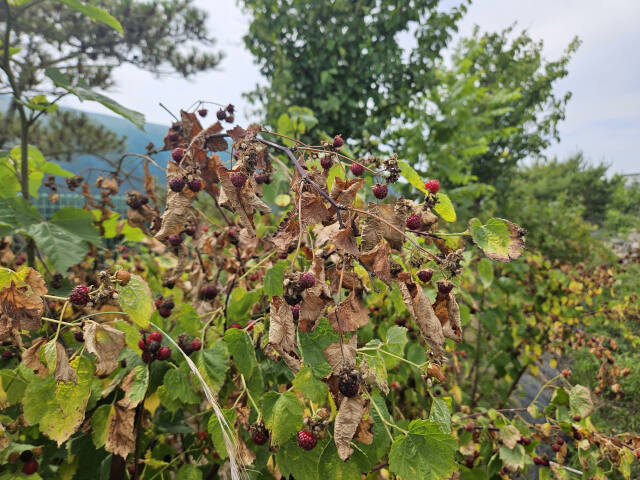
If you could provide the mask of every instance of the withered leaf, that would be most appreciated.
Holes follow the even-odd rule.
[[[299,322],[303,331],[309,331],[313,329],[317,321],[323,316],[328,306],[334,303],[329,287],[326,283],[324,268],[324,259],[319,255],[314,255],[313,262],[310,270],[313,274],[315,278],[315,283],[313,287],[304,290],[302,294],[303,299],[300,305]]]
[[[135,450],[135,440],[134,425],[136,409],[128,409],[115,403],[109,418],[105,448],[108,451],[125,458]]]
[[[189,224],[193,216],[191,205],[193,201],[194,195],[183,192],[175,192],[169,188],[167,194],[166,205],[165,210],[161,218],[161,225],[160,230],[156,233],[155,238],[162,240],[170,235],[179,234],[184,230],[185,225]],[[169,161],[166,172],[167,176],[167,181],[176,176],[181,176],[180,167]]]
[[[42,378],[46,378],[49,372],[48,368],[41,362],[40,348],[47,342],[46,338],[42,337],[33,341],[29,348],[25,350],[21,357],[22,359],[22,363],[27,367],[33,370],[36,374]]]
[[[331,236],[331,242],[339,249],[350,255],[356,256],[356,257],[360,255],[352,227],[348,227],[335,231]]]
[[[431,303],[421,287],[413,282],[409,281],[397,281],[402,296],[405,304],[412,317],[418,325],[422,335],[431,350],[431,354],[436,362],[440,363],[445,360],[444,350],[443,348],[445,340],[443,329],[441,324],[432,307]]]
[[[331,367],[333,375],[340,375],[344,369],[351,369],[355,367],[356,363],[357,335],[354,334],[348,342],[341,345],[340,343],[333,343],[327,346],[323,351],[324,355]]]
[[[459,308],[455,297],[455,293],[452,291],[447,294],[438,293],[433,308],[435,313],[438,318],[443,329],[444,336],[453,340],[459,343],[462,341],[462,334]]]
[[[355,434],[354,439],[365,444],[370,445],[373,443],[374,437],[373,429],[374,423],[371,417],[363,415],[363,416],[358,426]],[[367,407],[364,413],[368,413],[369,409],[367,404]]]
[[[279,251],[287,251],[291,245],[294,245],[300,233],[300,225],[298,221],[294,219],[294,215],[293,212],[289,212],[280,224],[272,238],[272,242]]]
[[[328,317],[335,332],[346,332],[355,331],[369,322],[369,310],[363,306],[353,290],[352,290],[348,297],[329,313]]]
[[[379,278],[388,285],[390,286],[392,279],[390,269],[390,264],[389,255],[390,253],[388,244],[382,239],[379,244],[372,249],[367,251],[363,251],[360,256],[360,260],[366,268],[374,273]]]
[[[292,371],[297,372],[300,367],[300,362],[295,352],[295,342],[296,328],[293,319],[293,315],[290,306],[280,297],[274,296],[271,302],[270,309],[269,343],[282,357]]]
[[[45,280],[41,274],[37,271],[32,268],[28,267],[26,277],[25,275],[24,281],[32,290],[35,294],[40,296],[45,295],[48,291]]]
[[[120,387],[125,394],[123,398],[116,403],[126,409],[133,409],[145,398],[142,395],[138,396],[137,394],[135,400],[132,400],[132,387],[138,373],[137,369],[132,369],[122,381]]]
[[[237,431],[235,442],[236,451],[239,462],[243,465],[247,466],[252,465],[256,458],[255,453],[250,449],[248,447],[242,438],[239,431]]]
[[[60,342],[56,342],[56,366],[54,374],[57,381],[62,382],[72,382],[77,384],[78,380],[77,373],[70,365],[68,356],[65,348]]]
[[[344,461],[348,460],[353,452],[350,444],[355,434],[364,413],[364,399],[359,396],[354,397],[344,397],[341,403],[335,420],[334,433],[334,439],[339,458]]]
[[[13,320],[13,324],[17,329],[36,330],[42,327],[42,316],[44,312],[44,303],[41,297],[37,293],[30,291],[28,287],[24,287],[18,288],[12,280],[9,287],[4,288],[0,292],[0,313],[5,315]]]
[[[301,199],[302,200],[296,200],[296,204],[300,201],[301,219],[303,228],[309,225],[325,222],[332,217],[332,212],[325,206],[323,198],[318,193],[303,191]]]
[[[359,366],[359,371],[362,377],[363,381],[370,385],[377,387],[385,395],[389,393],[389,387],[387,383],[386,378],[382,376],[377,374],[374,370],[370,368],[365,357],[362,360]]]
[[[335,179],[330,196],[336,203],[347,206],[352,206],[358,191],[365,181],[362,177],[344,181],[339,177],[335,177]]]
[[[245,227],[251,236],[255,236],[256,234],[252,218],[253,214],[253,207],[247,204],[243,201],[243,197],[251,193],[249,182],[245,183],[242,191],[234,186],[231,181],[230,176],[234,172],[225,168],[221,163],[218,163],[216,171],[220,180],[221,190],[219,201],[220,205],[231,209],[238,215],[240,223]]]
[[[184,136],[190,141],[203,130],[199,120],[194,113],[188,112],[181,110],[180,113],[181,119],[181,123],[183,130]]]
[[[96,372],[98,376],[106,375],[112,372],[118,365],[118,357],[125,344],[125,334],[121,331],[107,325],[99,324],[93,321],[89,321],[84,324],[83,333],[85,340],[85,348],[91,353],[95,354],[97,359]]]
[[[404,237],[402,233],[405,227],[404,222],[404,217],[400,216],[396,210],[394,204],[385,204],[369,203],[368,207],[368,211],[385,221],[384,223],[378,219],[368,215],[364,217],[362,228],[362,238],[361,249],[365,251],[373,249],[384,238],[394,250],[401,250],[404,241]],[[401,231],[398,231],[392,228],[387,224],[393,225]]]

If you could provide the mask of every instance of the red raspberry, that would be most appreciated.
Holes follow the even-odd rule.
[[[8,350],[6,350],[2,352],[2,358],[5,360],[10,360],[14,356],[12,352]]]
[[[208,226],[203,226],[202,228],[203,232],[208,232],[209,230]]]
[[[333,140],[333,147],[337,149],[341,148],[344,144],[344,140],[342,139],[341,135],[336,135]]]
[[[470,422],[466,424],[465,428],[468,432],[472,432],[474,428],[473,423]]]
[[[295,305],[291,308],[293,316],[293,318],[296,322],[299,319],[300,307],[299,303],[298,305]]]
[[[158,310],[159,315],[164,318],[168,318],[171,314],[171,309],[161,306]]]
[[[139,348],[144,351],[146,350],[146,343],[144,339],[140,339],[138,343]]]
[[[153,357],[151,353],[147,351],[143,351],[142,355],[141,356],[143,362],[147,364],[149,364],[153,361]]]
[[[88,289],[85,285],[76,285],[72,290],[69,295],[69,299],[72,304],[79,305],[86,305],[90,299]]]
[[[29,475],[34,474],[38,469],[38,463],[35,459],[31,458],[31,459],[24,463],[22,470],[23,474]]]
[[[418,278],[424,283],[425,283],[429,282],[432,278],[433,274],[434,273],[432,269],[427,269],[425,270],[420,270],[417,274]]]
[[[300,280],[299,281],[301,286],[305,289],[312,288],[315,284],[315,278],[313,274],[309,272],[305,272],[300,276]]]
[[[201,180],[197,179],[194,179],[189,182],[188,181],[188,186],[191,191],[195,193],[199,192],[202,188],[202,184]]]
[[[571,372],[569,371],[571,370],[566,369],[562,371],[563,376],[565,377],[569,377]]]
[[[531,443],[531,438],[529,437],[525,437],[521,438],[521,443],[526,446],[530,445]]]
[[[427,190],[434,194],[438,193],[440,186],[439,181],[437,180],[434,179],[427,181],[424,186],[426,190]]]
[[[203,118],[207,116],[208,110],[204,108],[202,108],[198,110],[198,114]]]
[[[161,342],[162,340],[162,335],[161,333],[156,331],[151,333],[148,338],[148,342],[152,341]]]
[[[231,175],[230,179],[232,184],[237,188],[242,188],[244,185],[247,179],[245,175],[241,173],[235,173]]]
[[[171,355],[171,351],[169,347],[167,346],[161,346],[158,351],[156,355],[157,359],[162,361],[167,360],[169,359]]]
[[[198,351],[202,348],[202,344],[200,339],[198,338],[194,338],[191,343],[191,348],[192,346],[193,351]]]
[[[202,441],[206,440],[208,435],[206,431],[202,430],[201,430],[197,432],[197,438]]]
[[[559,452],[561,448],[561,446],[556,444],[552,445],[552,448],[554,452]]]
[[[263,445],[267,442],[268,438],[268,432],[265,427],[261,424],[255,424],[251,426],[251,435],[254,443],[258,445]]]
[[[329,170],[333,165],[333,161],[331,157],[327,155],[326,155],[322,157],[320,162],[323,169],[325,170]]]
[[[316,446],[317,442],[317,437],[311,432],[307,430],[302,430],[297,433],[297,438],[298,444],[302,449],[307,450],[312,450]]]
[[[175,177],[170,180],[169,185],[170,189],[175,192],[180,192],[184,189],[185,183],[184,179],[180,177]]]
[[[179,147],[173,150],[171,154],[172,159],[177,163],[180,163],[184,156],[184,149]]]
[[[226,117],[226,112],[224,109],[220,108],[216,113],[217,119],[220,120],[224,120]]]
[[[372,189],[374,196],[378,199],[383,199],[387,196],[388,192],[388,188],[387,185],[376,184]]]
[[[156,308],[160,308],[163,303],[164,302],[162,298],[159,298],[154,301]]]
[[[416,215],[410,215],[406,220],[406,227],[411,230],[418,230],[421,228],[422,224],[422,220],[420,216]]]
[[[169,235],[167,238],[170,244],[175,247],[179,246],[182,243],[183,239],[181,235]]]
[[[364,172],[364,166],[358,163],[352,163],[350,167],[350,169],[351,173],[355,176],[361,176]]]
[[[231,329],[243,329],[242,325],[234,322],[227,328]]]

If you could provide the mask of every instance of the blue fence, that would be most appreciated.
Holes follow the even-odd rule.
[[[54,213],[62,208],[68,207],[83,208],[86,203],[85,199],[82,195],[73,193],[60,194],[59,200],[55,203],[51,203],[49,200],[48,195],[44,194],[39,195],[39,198],[34,200],[33,203],[39,211],[42,217],[49,220]],[[109,197],[115,208],[113,210],[125,216],[128,207],[127,207],[124,195],[116,195]]]

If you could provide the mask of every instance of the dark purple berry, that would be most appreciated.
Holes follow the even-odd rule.
[[[440,280],[437,282],[438,292],[444,295],[448,294],[453,288],[454,284],[448,281],[444,280]]]
[[[201,180],[197,179],[194,179],[188,182],[188,186],[191,191],[195,193],[199,192],[202,188],[202,184]]]
[[[352,163],[350,167],[350,169],[351,173],[355,176],[361,176],[364,172],[364,166],[358,163]]]
[[[312,288],[315,284],[315,278],[313,274],[309,272],[304,272],[300,277],[300,285],[305,289]]]
[[[184,189],[185,183],[184,179],[180,177],[175,177],[170,180],[169,185],[170,189],[175,192],[180,192]]]
[[[331,157],[327,155],[322,157],[320,162],[323,169],[325,170],[329,170],[333,165],[333,161]]]
[[[317,437],[311,432],[307,430],[302,430],[297,433],[297,437],[298,445],[304,450],[312,450],[316,446],[317,442]]]
[[[388,188],[387,185],[376,184],[372,189],[374,196],[378,199],[383,199],[387,196],[388,192]]]
[[[198,351],[202,348],[202,344],[200,339],[198,338],[194,338],[191,343],[191,347],[193,351]]]
[[[160,342],[155,341],[151,341],[153,342],[150,342],[147,348],[148,351],[154,354],[157,353],[161,346]]]
[[[181,235],[177,235],[173,234],[175,235],[169,235],[167,238],[170,244],[175,247],[179,246],[183,241],[183,239]]]
[[[434,273],[432,269],[425,269],[427,270],[422,270],[417,273],[418,278],[423,282],[426,283],[430,281]]]
[[[179,147],[173,150],[171,154],[172,159],[177,163],[180,163],[184,156],[184,149]]]
[[[420,216],[416,215],[410,215],[406,220],[406,227],[411,230],[417,230],[421,228],[422,226],[422,220]]]
[[[160,307],[158,310],[159,315],[164,318],[168,318],[171,314],[171,309],[168,309],[164,307]]]
[[[228,104],[226,108],[226,111],[230,113],[234,113],[235,109],[234,105],[232,104]]]
[[[263,445],[267,442],[268,438],[268,432],[263,424],[253,424],[250,429],[253,442],[258,445]]]
[[[142,352],[141,358],[144,363],[148,364],[152,362],[153,361],[153,357],[151,353],[145,350],[145,351]]]
[[[358,374],[354,371],[350,372],[345,370],[340,376],[338,386],[339,390],[344,396],[349,397],[354,397],[358,393],[360,382]]]
[[[192,225],[187,225],[189,226],[185,227],[184,232],[186,235],[193,237],[196,233],[196,227]]]
[[[198,110],[198,114],[203,118],[207,116],[208,110],[204,108],[202,108]]]
[[[163,346],[158,349],[157,356],[156,354],[157,359],[163,361],[169,359],[171,355],[171,351],[169,347],[167,346]]]
[[[264,174],[258,174],[256,175],[255,176],[255,180],[257,184],[262,184],[266,182],[267,178],[268,177]]]
[[[78,285],[73,288],[69,295],[69,299],[72,304],[78,305],[82,306],[87,304],[90,299],[88,289],[85,285]]]
[[[83,342],[84,340],[83,332],[81,330],[78,330],[74,331],[74,337],[77,342]]]
[[[234,121],[234,115],[232,114],[228,114],[225,120],[228,123],[233,123]]]
[[[217,119],[220,120],[224,120],[226,117],[226,112],[224,109],[220,108],[216,113]]]
[[[333,143],[333,147],[337,149],[342,147],[344,145],[344,141],[341,136],[342,135],[338,135],[334,137]]]
[[[291,308],[294,321],[297,321],[299,318],[300,309],[300,305],[298,304],[291,307]]]
[[[205,299],[210,300],[214,299],[217,295],[218,291],[217,286],[213,284],[210,284],[200,290],[200,295]]]
[[[237,188],[241,188],[243,187],[245,183],[247,178],[244,174],[240,173],[235,173],[230,176],[231,183]]]

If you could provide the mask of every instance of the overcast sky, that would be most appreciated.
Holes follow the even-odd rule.
[[[559,92],[570,91],[574,93],[567,110],[567,118],[560,128],[562,142],[550,148],[550,152],[562,158],[582,150],[589,160],[610,162],[613,171],[623,173],[639,173],[640,169],[640,58],[638,51],[640,43],[640,0],[475,0],[461,25],[461,35],[469,34],[476,23],[484,30],[497,31],[517,21],[519,28],[528,30],[534,38],[544,40],[546,58],[556,59],[576,34],[584,42],[569,66],[570,75],[556,85]],[[196,4],[211,12],[209,21],[213,35],[217,38],[217,47],[225,53],[225,59],[216,71],[204,73],[189,81],[177,78],[154,79],[150,74],[128,67],[121,67],[115,76],[119,86],[108,94],[127,107],[143,112],[149,122],[169,124],[170,118],[158,105],[159,100],[175,112],[197,100],[232,102],[238,107],[237,122],[244,123],[248,120],[242,93],[249,91],[260,81],[260,76],[249,52],[244,49],[242,37],[248,28],[248,21],[234,0],[196,0]],[[81,105],[69,103],[86,110],[106,112],[101,106],[85,102]],[[455,1],[444,0],[443,6]]]

